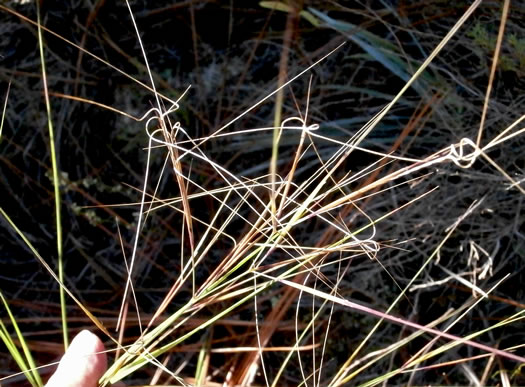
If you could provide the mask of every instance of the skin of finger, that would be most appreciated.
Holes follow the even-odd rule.
[[[105,349],[103,344],[97,336],[86,330],[79,333],[74,339],[60,362],[56,371],[49,380],[45,387],[96,387],[100,378],[104,373],[107,368],[107,356],[103,352]]]

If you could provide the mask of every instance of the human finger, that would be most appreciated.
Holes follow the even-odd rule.
[[[103,344],[97,336],[87,330],[83,330],[74,338],[65,354],[62,358],[56,371],[49,380],[45,387],[96,387],[99,379],[103,375],[107,368],[107,357],[104,351],[105,349]]]

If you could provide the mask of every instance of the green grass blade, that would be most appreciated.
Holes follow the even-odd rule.
[[[58,274],[61,283],[64,283],[63,247],[62,234],[60,184],[55,145],[54,131],[51,116],[51,108],[48,91],[42,36],[40,9],[39,0],[36,1],[37,16],[38,38],[40,55],[42,72],[42,76],[46,107],[50,146],[52,167],[54,192],[55,200],[55,215],[57,236]],[[62,287],[59,288],[61,312],[63,339],[64,346],[66,351],[69,344],[67,323],[66,302],[65,293]]]
[[[18,366],[23,372],[25,374],[32,386],[35,386],[32,376],[29,371],[29,368],[25,362],[21,354],[7,331],[6,327],[0,319],[0,339],[4,344],[7,348],[11,356]]]
[[[211,335],[206,333],[201,347],[199,351],[195,375],[195,383],[197,387],[204,386],[205,384],[205,380],[207,373],[208,366],[209,360],[209,353],[211,342]]]
[[[32,357],[31,353],[14,317],[2,293],[0,291],[0,297],[10,319],[23,351],[23,356],[20,352],[11,338],[5,326],[0,319],[1,332],[0,336],[20,368],[23,371],[31,385],[39,387],[44,385],[37,370],[36,369],[36,365]]]
[[[4,208],[0,207],[0,215],[2,215],[8,223],[23,241],[26,245],[29,248],[36,258],[59,285],[73,300],[78,306],[95,325],[112,341],[116,344],[119,345],[118,341],[112,337],[112,336],[102,323],[96,318],[60,280],[56,274],[43,258],[40,255],[36,249],[24,234],[17,226],[3,209]]]

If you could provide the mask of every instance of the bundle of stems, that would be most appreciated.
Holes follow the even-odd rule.
[[[271,387],[293,383],[284,379],[287,370],[296,366],[297,385],[335,386],[353,383],[371,386],[430,369],[490,359],[490,370],[495,358],[518,369],[525,359],[516,348],[495,348],[482,340],[498,328],[521,323],[522,310],[463,337],[450,331],[478,306],[490,298],[506,276],[490,286],[483,286],[439,265],[440,254],[464,223],[481,210],[485,197],[473,197],[464,212],[433,232],[438,241],[419,257],[420,262],[410,277],[399,281],[382,262],[383,252],[402,249],[403,240],[390,240],[380,235],[381,226],[421,203],[430,202],[441,188],[432,179],[443,170],[470,171],[484,162],[509,184],[508,195],[521,195],[525,192],[518,181],[492,158],[489,153],[521,137],[525,129],[520,128],[524,115],[489,139],[484,131],[510,1],[505,1],[480,123],[475,138],[463,137],[445,147],[433,150],[418,158],[403,154],[400,143],[442,96],[424,96],[422,105],[406,128],[385,152],[365,146],[368,138],[410,89],[424,93],[428,68],[482,2],[475,0],[413,74],[401,69],[399,60],[368,33],[352,34],[352,40],[405,81],[403,88],[371,119],[347,139],[329,136],[310,116],[311,72],[342,48],[338,46],[292,76],[288,69],[292,25],[302,18],[317,28],[332,28],[348,36],[351,26],[338,21],[315,9],[299,10],[286,3],[264,1],[261,6],[288,14],[277,86],[252,106],[206,136],[196,136],[177,119],[178,110],[184,105],[188,89],[174,100],[158,90],[131,6],[127,3],[149,82],[141,82],[70,40],[68,44],[122,73],[150,92],[156,104],[141,117],[80,97],[50,92],[46,80],[44,33],[55,34],[43,26],[38,12],[36,21],[17,15],[37,27],[51,154],[55,209],[58,274],[45,260],[4,208],[0,208],[2,216],[59,285],[64,348],[69,338],[67,307],[71,298],[117,352],[112,364],[98,383],[105,387],[134,375],[147,366],[155,370],[152,385],[162,376],[178,385],[211,385],[210,356],[215,352],[237,353],[224,381],[227,385],[251,385],[262,382]],[[132,241],[120,240],[126,274],[115,335],[67,283],[63,260],[61,181],[57,160],[50,95],[98,106],[139,122],[147,135],[146,160],[138,210]],[[146,261],[140,247],[152,216],[168,209],[180,218],[180,259],[169,288],[152,314],[143,315],[136,287]],[[396,314],[401,303],[412,303],[409,293],[426,286],[423,277],[431,267],[439,267],[473,294],[466,301],[429,322],[422,324]],[[240,173],[216,160],[209,150],[221,141],[252,138],[271,138],[271,151],[260,175],[255,176],[247,169]],[[354,261],[373,266],[388,274],[396,294],[384,309],[349,297],[345,279],[353,269]],[[344,359],[334,366],[330,346],[335,345],[333,316],[341,310],[373,321]],[[229,349],[212,344],[213,328],[246,308],[253,310],[253,334],[250,343]],[[28,347],[6,300],[1,296],[18,338],[15,343],[3,322],[0,326],[0,337],[32,386],[43,385]],[[295,115],[283,113],[284,93],[295,81],[309,79],[306,102]],[[274,125],[260,128],[238,129],[237,123],[257,108],[274,102]],[[189,343],[197,343],[193,378],[177,371],[170,362],[171,355]],[[294,339],[278,348],[273,340],[286,317],[293,321]],[[390,325],[401,327],[404,333],[400,339],[379,347],[376,337]],[[382,202],[372,216],[366,206],[400,190],[408,195],[395,206]],[[163,198],[161,188],[170,175],[179,195]],[[347,172],[349,162],[364,157],[374,160],[366,167]],[[412,344],[419,348],[394,366],[394,358]],[[214,183],[204,182],[193,170],[207,170]],[[459,347],[474,351],[477,355],[459,356]],[[284,353],[277,368],[271,354]],[[6,95],[2,119],[1,132],[10,96]],[[130,324],[139,331],[131,337],[126,337]],[[211,257],[220,253],[220,261],[211,263]],[[445,353],[455,358],[442,362]],[[202,212],[201,203],[208,203],[208,209]],[[269,299],[273,307],[262,306]],[[17,13],[1,5],[3,11]],[[484,267],[485,277],[492,268]],[[160,168],[152,162],[161,159]]]

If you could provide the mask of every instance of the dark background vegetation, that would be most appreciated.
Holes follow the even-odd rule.
[[[480,161],[467,171],[452,164],[437,167],[419,186],[394,188],[360,204],[372,220],[437,185],[441,189],[378,225],[375,238],[386,245],[378,258],[401,287],[406,284],[443,237],[446,229],[477,199],[485,198],[477,211],[466,220],[441,252],[440,264],[487,289],[508,273],[512,275],[452,331],[461,336],[488,326],[524,307],[524,269],[525,256],[522,198],[492,166]],[[174,100],[191,84],[174,116],[193,138],[209,135],[276,88],[287,14],[261,7],[257,1],[194,1],[130,1],[158,90]],[[68,287],[109,327],[114,328],[126,277],[116,223],[118,218],[126,252],[130,253],[138,206],[144,174],[147,137],[142,124],[94,105],[51,95],[62,187],[65,266]],[[347,38],[366,30],[392,45],[411,75],[470,5],[465,1],[303,1],[299,6],[316,10],[338,20],[356,25],[345,34],[330,27],[316,27],[303,18],[294,21],[288,75],[294,76],[344,41],[348,42],[285,90],[284,118],[303,111],[309,98],[309,118],[323,134],[344,142],[391,100],[406,82]],[[49,147],[36,27],[2,8],[0,12],[0,90],[3,103],[8,83],[12,83],[0,146],[0,203],[53,267],[56,255],[54,205]],[[411,88],[362,145],[375,150],[422,158],[465,137],[476,139],[501,12],[501,2],[485,1],[450,42],[425,73],[417,88]],[[62,353],[57,285],[3,220],[0,238],[0,289],[9,301],[40,365],[54,360]],[[43,25],[148,85],[149,79],[125,1],[42,1]],[[44,33],[49,90],[108,105],[138,117],[156,105],[152,94],[133,81],[54,36]],[[181,215],[170,208],[152,213],[142,233],[135,286],[144,320],[156,310],[180,269]],[[492,138],[523,114],[525,59],[525,7],[521,1],[513,1],[489,108],[485,139]],[[215,138],[202,149],[217,162],[239,176],[253,178],[267,174],[271,149],[271,131]],[[341,295],[384,311],[400,291],[376,260],[356,260],[341,285]],[[394,313],[424,325],[464,302],[472,293],[453,279],[441,285],[417,289]],[[338,308],[333,313],[325,372],[327,377],[336,371],[376,319]],[[524,137],[517,137],[489,154],[513,178],[523,181]],[[218,324],[212,334],[217,347],[245,346],[253,341],[254,327],[225,323]],[[469,384],[463,367],[454,366],[418,373],[413,383]],[[274,106],[271,99],[235,122],[229,131],[272,126]],[[524,342],[522,322],[482,336],[480,341],[501,348]],[[219,188],[221,180],[206,163],[183,164],[185,172],[207,189]],[[385,323],[372,339],[368,352],[382,348],[408,334],[403,328]],[[188,342],[172,357],[173,369],[187,360],[181,375],[193,375],[199,342]],[[361,375],[356,381],[365,381],[403,363],[419,349],[416,341],[397,357]],[[213,380],[221,383],[242,354],[212,355]],[[295,304],[272,339],[270,345],[293,345]],[[358,172],[377,159],[358,151],[346,161],[338,176]],[[292,159],[298,137],[286,134],[281,141],[280,164],[284,171]],[[212,252],[198,274],[201,282],[231,247],[225,242]],[[69,304],[71,334],[91,325],[79,309]],[[1,1],[2,5],[36,21],[36,5]],[[179,196],[175,176],[168,172],[159,187],[163,197]],[[457,347],[441,357],[440,362],[476,354],[471,347]],[[279,289],[261,299],[260,314],[264,316],[283,292]],[[312,222],[302,237],[309,246],[325,231]],[[0,351],[0,378],[17,369],[4,351]],[[210,219],[214,207],[203,199],[194,206],[195,215]],[[418,283],[444,279],[448,275],[435,264]],[[253,321],[253,304],[231,315],[232,320]],[[326,159],[338,149],[332,142],[319,143],[317,151]],[[302,378],[292,366],[282,380],[283,384],[296,385]],[[277,353],[265,361],[272,376],[285,354]],[[164,159],[158,155],[150,161],[154,178],[160,175]],[[478,376],[485,369],[485,359],[468,363]],[[478,269],[493,261],[491,274],[481,280]],[[238,221],[230,231],[242,237],[245,225]],[[134,381],[146,380],[151,369],[136,373]],[[307,177],[318,165],[313,163],[298,172]],[[356,216],[348,227],[356,227],[368,221]],[[173,311],[186,300],[176,299],[167,311]],[[210,305],[208,317],[224,306]],[[512,369],[515,365],[502,362],[497,367]],[[392,384],[407,383],[407,377],[399,377]],[[476,250],[480,261],[468,258]],[[512,381],[525,382],[519,373]],[[131,323],[129,338],[137,333]],[[495,373],[489,383],[500,380]]]

